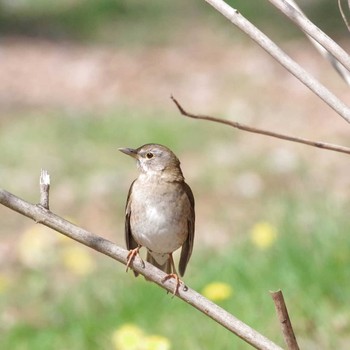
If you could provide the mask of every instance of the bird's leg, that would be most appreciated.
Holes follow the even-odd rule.
[[[176,280],[176,284],[175,288],[173,292],[173,296],[175,296],[178,292],[180,285],[184,281],[181,281],[176,270],[172,254],[170,252],[169,257],[171,264],[173,273],[168,274],[163,278],[162,283],[163,283],[169,279],[173,278]]]
[[[139,251],[141,247],[139,244],[136,248],[132,249],[128,252],[127,258],[126,271],[127,272],[132,262],[137,255],[138,255],[142,262],[142,263],[144,267],[144,262],[140,256],[139,253]]]

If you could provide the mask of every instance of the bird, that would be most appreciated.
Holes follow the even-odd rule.
[[[145,247],[147,251],[147,261],[167,274],[163,281],[172,278],[176,279],[176,286],[173,294],[176,294],[181,283],[173,258],[173,252],[182,247],[179,263],[179,271],[181,278],[184,274],[193,250],[195,229],[195,200],[191,189],[185,181],[180,165],[180,161],[170,149],[163,145],[150,143],[135,149],[131,148],[118,148],[121,152],[136,159],[139,175],[131,184],[127,198],[125,212],[125,236],[126,246],[129,251],[127,262],[127,271],[132,263],[134,257],[138,255],[141,247]],[[139,274],[134,271],[135,277]]]

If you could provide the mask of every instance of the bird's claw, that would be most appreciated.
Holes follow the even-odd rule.
[[[131,264],[136,256],[139,256],[142,263],[143,267],[145,267],[144,261],[142,259],[139,255],[139,251],[141,247],[138,247],[129,251],[127,257],[126,272],[127,272]]]
[[[172,294],[173,297],[177,294],[180,286],[183,281],[180,280],[179,276],[175,273],[170,273],[172,274],[168,274],[162,279],[162,283],[163,283],[172,278],[174,278],[176,281],[176,285],[174,290]],[[185,285],[183,286],[187,288]]]

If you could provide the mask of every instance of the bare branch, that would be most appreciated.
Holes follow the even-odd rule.
[[[228,125],[235,128],[249,132],[254,133],[260,134],[289,141],[294,142],[300,143],[319,148],[333,151],[348,154],[350,154],[350,148],[342,146],[326,143],[318,141],[313,141],[306,139],[278,133],[249,126],[237,122],[204,115],[194,114],[186,111],[172,95],[171,98],[178,108],[181,114],[194,119],[198,119],[210,121]]]
[[[0,188],[0,203],[15,211],[59,232],[72,239],[85,245],[126,265],[128,251],[103,238],[75,225],[40,206],[29,203]],[[179,288],[177,296],[217,322],[224,327],[257,349],[266,350],[281,350],[283,349],[223,309],[192,289],[186,287],[185,289]],[[149,263],[145,262],[143,263],[139,257],[133,261],[132,268],[145,277],[170,292],[174,291],[176,282],[172,279],[163,282],[166,274]]]
[[[288,350],[299,350],[299,348],[293,329],[288,313],[288,311],[284,299],[282,291],[279,290],[275,292],[270,292],[275,305],[277,315],[280,322],[281,327],[282,331]]]
[[[49,210],[49,199],[50,181],[50,177],[47,171],[42,169],[41,171],[40,180],[40,205],[44,208],[48,210]]]
[[[350,108],[330,91],[320,83],[310,74],[306,71],[283,51],[270,39],[243,16],[235,9],[234,9],[222,0],[204,0],[207,2],[228,19],[232,23],[244,32],[274,58],[284,67],[318,96],[344,119],[350,124]]]

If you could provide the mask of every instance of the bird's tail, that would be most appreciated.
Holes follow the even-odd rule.
[[[158,263],[148,251],[147,250],[147,255],[146,260],[153,265],[163,271],[168,274],[171,274],[172,272],[171,261],[169,257],[163,265],[162,265]]]

